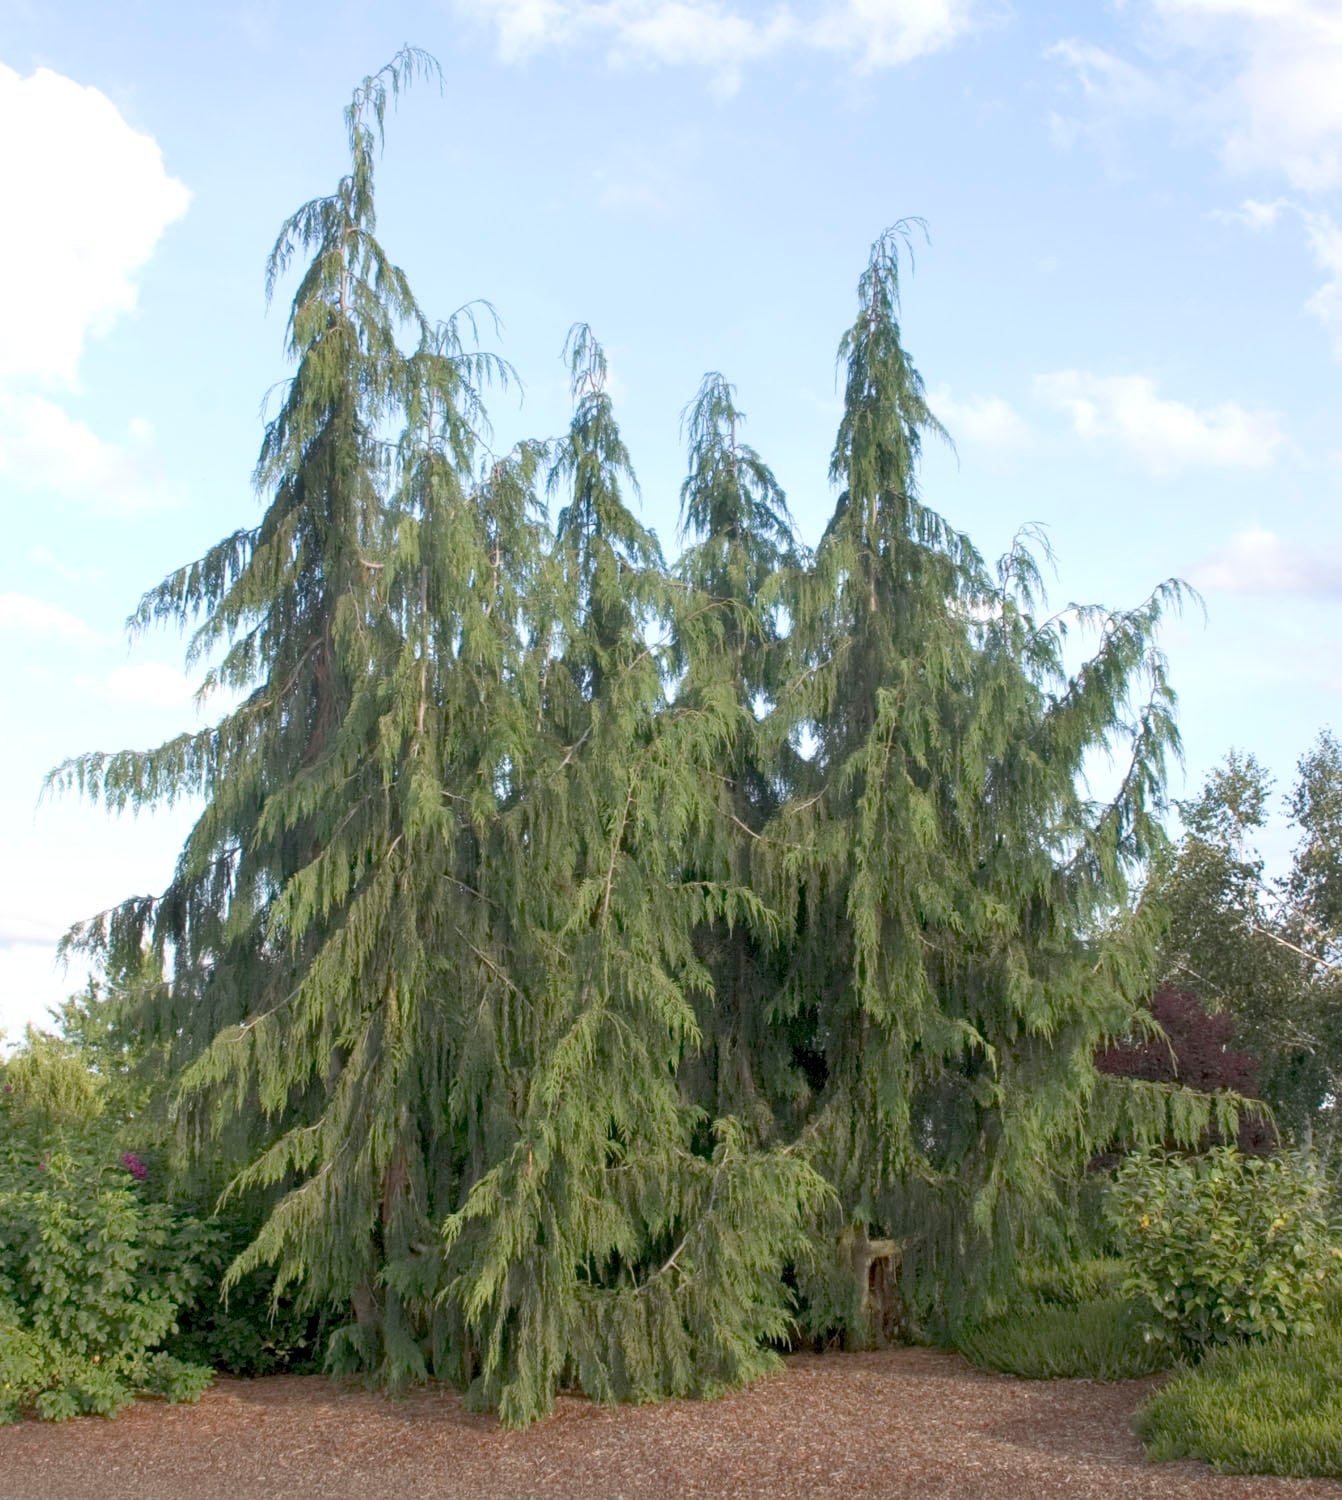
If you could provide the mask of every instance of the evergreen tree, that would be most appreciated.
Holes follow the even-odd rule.
[[[954,1320],[1093,1152],[1112,1138],[1198,1140],[1219,1106],[1167,1085],[1097,1075],[1096,1050],[1131,1029],[1150,969],[1155,919],[1134,900],[1133,875],[1159,846],[1164,760],[1178,743],[1156,629],[1176,585],[1128,613],[1074,612],[1100,630],[1098,651],[1075,673],[1063,670],[1064,622],[1037,618],[1038,570],[1022,544],[995,571],[916,492],[922,440],[940,432],[899,334],[899,227],[877,241],[844,342],[845,407],[830,471],[842,493],[814,560],[801,555],[777,481],[741,437],[731,386],[709,375],[690,413],[683,523],[696,539],[674,574],[628,502],[638,489],[609,394],[605,356],[584,324],[568,337],[575,413],[562,439],[490,452],[481,391],[511,372],[474,349],[472,311],[431,323],[375,237],[374,168],[388,101],[433,64],[410,49],[357,88],[347,113],[349,173],[285,224],[268,266],[268,290],[306,253],[287,328],[296,373],[264,438],[256,476],[265,514],[147,594],[133,622],[193,625],[190,661],[213,660],[203,685],[242,697],[215,725],[146,752],[83,755],[52,774],[119,810],[197,796],[204,802],[166,893],[131,899],[74,935],[137,981],[141,1032],[171,1053],[184,1143],[227,1167],[264,1219],[228,1276],[266,1266],[311,1304],[349,1307],[327,1360],[394,1386],[435,1373],[514,1422],[535,1419],[567,1383],[602,1399],[712,1393],[770,1367],[804,1297],[812,1330],[867,1336],[871,1267],[895,1261],[925,1322]],[[1114,797],[1096,804],[1082,792],[1086,757],[1117,746],[1127,759]],[[1332,829],[1330,803],[1311,794],[1308,828]],[[563,499],[551,533],[540,490]]]
[[[719,373],[709,373],[685,415],[690,470],[681,490],[681,534],[695,539],[678,560],[677,575],[686,588],[675,606],[677,701],[685,705],[719,703],[733,715],[734,727],[719,764],[711,769],[719,801],[719,815],[707,832],[718,835],[693,852],[703,876],[747,887],[753,883],[754,844],[779,807],[779,788],[795,778],[795,770],[771,775],[760,739],[760,721],[774,705],[785,641],[786,601],[804,557],[781,488],[763,459],[739,437],[745,418],[735,405],[735,390]],[[741,1116],[762,1140],[777,1135],[772,1088],[781,1083],[786,1098],[792,1052],[787,1029],[777,1025],[772,1008],[784,956],[777,924],[734,921],[713,923],[701,931],[696,942],[713,979],[712,993],[700,1007],[702,1080],[693,1060],[687,1060],[684,1086],[712,1112]]]
[[[924,435],[941,433],[900,337],[898,265],[905,225],[879,238],[859,286],[859,315],[839,347],[846,370],[845,402],[830,473],[842,490],[797,607],[791,676],[780,695],[776,739],[814,743],[808,770],[759,843],[762,889],[795,931],[792,965],[778,1008],[806,1024],[810,1038],[795,1054],[815,1097],[800,1141],[841,1198],[840,1244],[827,1283],[811,1287],[816,1316],[865,1337],[873,1262],[899,1258],[905,1292],[935,1322],[961,1317],[974,1290],[1011,1269],[1019,1224],[1039,1214],[1127,1111],[1137,1139],[1163,1134],[1172,1101],[1174,1133],[1186,1140],[1207,1106],[1151,1084],[1122,1095],[1091,1064],[1097,1045],[1126,1027],[1150,965],[1151,922],[1131,908],[1130,879],[1158,844],[1165,756],[1178,746],[1164,664],[1152,641],[1162,612],[1179,594],[1168,584],[1136,611],[1098,616],[1100,650],[1070,677],[1062,670],[1062,623],[1036,619],[1037,567],[1019,542],[993,576],[969,541],[918,499],[916,468]],[[1125,742],[1127,768],[1111,801],[1095,806],[1082,795],[1085,756]]]
[[[567,434],[556,444],[546,484],[552,496],[567,483],[570,495],[556,518],[556,555],[565,588],[566,634],[562,658],[579,700],[585,704],[601,700],[607,679],[642,652],[641,612],[655,606],[663,564],[661,549],[654,535],[641,525],[624,501],[624,485],[638,495],[638,486],[607,389],[608,368],[605,353],[585,323],[572,327],[563,351],[570,367],[574,412]]]
[[[217,725],[150,751],[84,756],[53,773],[118,809],[198,794],[206,802],[163,897],[127,903],[80,935],[125,960],[146,941],[173,972],[154,1023],[172,1039],[182,1071],[183,1123],[195,1143],[235,1128],[234,1151],[247,1163],[233,1185],[279,1195],[258,1238],[231,1270],[238,1277],[263,1260],[277,1265],[276,1294],[292,1281],[311,1302],[344,1301],[355,1315],[346,1341],[391,1384],[426,1370],[402,1297],[381,1282],[451,1207],[454,1162],[444,1115],[454,1079],[442,970],[459,958],[472,903],[449,925],[441,909],[470,883],[451,884],[469,842],[480,747],[462,741],[458,656],[464,645],[497,676],[499,650],[471,639],[480,530],[455,476],[473,447],[466,419],[479,366],[463,358],[452,331],[425,331],[416,357],[400,354],[398,332],[424,323],[404,278],[375,239],[374,165],[388,99],[434,65],[410,49],[357,88],[346,114],[351,167],[332,195],[309,202],[284,225],[267,267],[268,292],[300,251],[312,252],[294,297],[288,328],[296,372],[262,445],[256,485],[271,497],[259,526],[234,534],[144,598],[133,624],[198,618],[190,658],[221,651],[204,684],[246,694]],[[384,434],[402,412],[409,424],[398,457]],[[394,507],[387,502],[396,469],[402,475]],[[457,759],[448,780],[444,741]]]
[[[765,1343],[784,1338],[789,1323],[783,1264],[805,1248],[801,1227],[824,1199],[824,1185],[787,1150],[757,1151],[731,1118],[713,1121],[686,1099],[676,1072],[700,1041],[694,1002],[712,983],[695,950],[694,935],[711,921],[760,914],[748,888],[686,877],[683,852],[720,813],[710,772],[723,753],[733,719],[720,705],[666,703],[660,647],[642,638],[642,616],[660,589],[657,545],[622,503],[620,480],[633,481],[603,379],[605,359],[584,328],[573,335],[576,411],[550,479],[572,485],[559,519],[554,566],[565,581],[559,678],[566,696],[550,714],[550,766],[538,769],[513,814],[522,908],[530,918],[517,998],[530,1023],[519,1035],[515,1144],[492,1163],[446,1231],[450,1277],[445,1296],[460,1312],[477,1367],[471,1397],[518,1423],[546,1412],[559,1385],[573,1379],[598,1399],[713,1393],[748,1379],[777,1361]]]

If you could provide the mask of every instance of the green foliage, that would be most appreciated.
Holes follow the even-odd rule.
[[[1306,1146],[1319,1135],[1322,1145],[1337,1128],[1337,1101],[1342,1092],[1342,903],[1342,746],[1325,730],[1299,762],[1296,782],[1283,802],[1299,837],[1288,872],[1277,880],[1268,879],[1255,841],[1267,823],[1272,797],[1272,780],[1253,756],[1233,753],[1209,775],[1197,798],[1178,804],[1186,830],[1176,849],[1152,873],[1151,896],[1168,911],[1169,923],[1159,954],[1160,972],[1176,987],[1194,989],[1207,1006],[1230,1013],[1238,1042],[1261,1060],[1259,1080],[1280,1126]]]
[[[125,1032],[172,1077],[177,1150],[261,1220],[224,1275],[225,1290],[272,1270],[271,1296],[300,1316],[340,1307],[326,1362],[394,1387],[432,1375],[456,1380],[512,1423],[536,1419],[569,1382],[602,1399],[715,1392],[763,1370],[797,1321],[865,1342],[883,1328],[893,1274],[924,1325],[952,1323],[1010,1277],[1021,1226],[1064,1215],[1074,1177],[1111,1140],[1194,1142],[1235,1115],[1235,1101],[1096,1075],[1095,1052],[1130,1029],[1149,978],[1159,919],[1135,898],[1142,864],[1160,849],[1165,759],[1179,747],[1157,628],[1182,595],[1172,582],[1131,611],[1068,610],[1097,636],[1093,656],[1069,670],[1063,618],[1043,613],[1037,565],[1022,537],[995,568],[917,495],[923,438],[941,434],[897,322],[906,225],[877,239],[840,352],[846,399],[830,470],[842,493],[814,557],[797,543],[777,479],[746,443],[730,383],[707,375],[687,418],[686,553],[673,569],[632,508],[638,490],[598,341],[579,323],[567,341],[574,414],[561,437],[490,450],[483,393],[512,372],[478,346],[471,310],[435,325],[375,236],[374,173],[387,103],[429,64],[410,50],[356,88],[347,116],[349,172],[282,226],[267,285],[297,272],[287,336],[295,372],[263,437],[255,475],[264,513],[145,595],[132,625],[171,622],[191,632],[188,659],[241,701],[216,724],[149,750],[76,757],[50,778],[119,809],[199,797],[202,808],[164,893],[130,899],[71,936],[137,982],[127,994]],[[1106,750],[1127,766],[1112,799],[1092,801],[1083,770]],[[220,1321],[202,1345],[256,1359]]]
[[[1214,1348],[1198,1365],[1182,1370],[1152,1396],[1136,1417],[1136,1428],[1153,1460],[1196,1457],[1225,1472],[1342,1479],[1342,1324],[1335,1299],[1323,1325],[1308,1337]]]
[[[1070,1259],[1058,1264],[1039,1262],[1026,1266],[1020,1274],[1020,1286],[1025,1298],[1049,1306],[1070,1307],[1083,1302],[1104,1301],[1120,1297],[1127,1270],[1125,1262],[1115,1257],[1095,1256],[1082,1259]]]
[[[459,1280],[447,1293],[461,1300],[482,1358],[469,1396],[478,1404],[497,1408],[506,1423],[525,1423],[549,1405],[554,1388],[567,1376],[600,1401],[719,1394],[777,1366],[777,1356],[765,1344],[783,1342],[790,1329],[790,1308],[777,1268],[807,1251],[799,1225],[820,1208],[828,1189],[803,1162],[784,1153],[750,1154],[732,1122],[721,1122],[712,1160],[688,1156],[682,1172],[656,1180],[627,1157],[606,1166],[605,1182],[572,1184],[600,1210],[592,1230],[569,1215],[564,1199],[546,1187],[551,1163],[529,1153],[525,1170],[483,1182],[463,1214],[448,1223],[448,1247],[471,1248]],[[633,1166],[626,1188],[619,1171]],[[574,1279],[573,1264],[590,1269]]]
[[[143,1390],[178,1399],[196,1399],[210,1378],[209,1369],[184,1363],[157,1349],[175,1330],[177,1314],[198,1283],[202,1227],[163,1204],[148,1202],[136,1191],[129,1168],[109,1166],[95,1151],[38,1150],[3,1109],[0,1113],[0,1342],[0,1419],[12,1420],[28,1408],[53,1421],[87,1412],[111,1415]]]
[[[0,1301],[0,1426],[18,1421],[25,1408],[32,1405],[51,1377],[51,1355],[39,1338],[24,1324],[18,1309],[8,1302]]]
[[[165,1341],[166,1352],[184,1364],[243,1376],[319,1373],[323,1366],[326,1338],[332,1326],[344,1320],[333,1309],[300,1307],[293,1296],[273,1298],[273,1275],[264,1270],[248,1273],[225,1290],[224,1281],[229,1266],[253,1239],[262,1219],[254,1213],[241,1213],[231,1205],[205,1221],[211,1233],[198,1258],[201,1279],[192,1301],[177,1313],[177,1331]]]
[[[1036,1254],[1020,1268],[1017,1286],[1006,1299],[1006,1310],[993,1317],[972,1319],[955,1331],[953,1343],[976,1367],[1036,1379],[1077,1378],[1116,1380],[1135,1378],[1166,1368],[1173,1361],[1166,1348],[1148,1338],[1143,1306],[1125,1293],[1126,1263],[1112,1256],[1063,1256],[1054,1260]]]
[[[94,1124],[104,1112],[105,1102],[99,1078],[90,1070],[79,1048],[66,1040],[29,1026],[12,1056],[0,1063],[0,1086],[4,1092],[4,1120],[8,1129],[36,1139],[65,1127]]]
[[[1107,1297],[1060,1305],[1022,1303],[1004,1316],[965,1328],[956,1338],[956,1347],[978,1368],[1033,1379],[1083,1378],[1110,1381],[1137,1378],[1168,1367],[1172,1360],[1165,1348],[1148,1340],[1141,1308],[1129,1299]]]
[[[1209,1345],[1237,1340],[1312,1334],[1328,1292],[1342,1273],[1325,1182],[1315,1163],[1297,1156],[1247,1157],[1223,1146],[1196,1157],[1164,1155],[1133,1156],[1120,1168],[1113,1187],[1111,1209],[1115,1237],[1130,1266],[1124,1290],[1146,1304],[1151,1339],[1179,1352],[1200,1355]]]
[[[842,1197],[841,1231],[899,1241],[903,1293],[927,1326],[952,1325],[1013,1271],[1020,1226],[1063,1212],[1059,1195],[1096,1151],[1130,1130],[1132,1140],[1195,1142],[1220,1105],[1184,1092],[1096,1077],[1091,1048],[1128,1028],[1149,973],[1159,918],[1134,900],[1143,865],[1161,846],[1165,758],[1178,750],[1171,688],[1155,634],[1183,591],[1171,581],[1132,611],[1080,610],[1076,618],[1099,633],[1096,653],[1073,673],[1065,668],[1065,625],[1043,612],[1038,567],[1022,535],[996,567],[919,498],[915,465],[924,436],[940,434],[896,322],[903,231],[899,225],[878,240],[859,286],[857,319],[840,345],[846,404],[830,470],[842,493],[811,567],[797,585],[777,709],[764,728],[779,750],[813,740],[815,754],[790,767],[789,793],[755,844],[754,885],[782,917],[787,938],[773,1012],[791,1031],[794,1067],[773,1082],[777,1122],[798,1119],[813,1161]],[[1099,804],[1085,795],[1085,764],[1103,746],[1127,767],[1111,800]]]

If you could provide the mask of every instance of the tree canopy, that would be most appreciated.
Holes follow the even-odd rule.
[[[133,988],[135,1024],[169,1055],[184,1150],[226,1152],[235,1192],[264,1204],[261,1229],[229,1274],[273,1265],[278,1288],[349,1309],[327,1361],[394,1386],[438,1374],[515,1423],[535,1419],[569,1383],[603,1399],[713,1393],[768,1369],[788,1336],[870,1338],[872,1268],[886,1266],[924,1327],[953,1323],[1010,1270],[1024,1221],[1054,1212],[1069,1180],[1109,1139],[1198,1141],[1225,1104],[1167,1083],[1098,1073],[1095,1053],[1131,1030],[1151,975],[1159,923],[1138,895],[1142,866],[1161,848],[1165,762],[1179,747],[1158,625],[1182,591],[1166,582],[1135,608],[1047,614],[1027,535],[993,566],[919,495],[921,445],[943,437],[898,324],[908,223],[877,237],[839,351],[845,403],[829,471],[839,499],[813,555],[800,542],[770,467],[745,441],[735,388],[714,372],[687,409],[682,555],[672,564],[634,511],[639,492],[596,336],[576,324],[567,341],[574,407],[568,432],[498,454],[490,445],[484,398],[511,370],[477,345],[470,310],[434,323],[376,237],[375,170],[388,103],[434,65],[410,49],[358,86],[346,114],[349,172],[285,223],[268,265],[267,291],[297,269],[287,340],[295,371],[263,438],[255,478],[264,513],[145,595],[131,625],[181,624],[205,684],[240,696],[217,724],[150,750],[78,756],[51,775],[116,809],[194,797],[202,808],[165,892],[132,898],[72,935],[125,970],[152,974]],[[1082,772],[1096,751],[1119,759],[1113,795],[1093,800]],[[1096,631],[1089,659],[1066,666],[1067,621]]]

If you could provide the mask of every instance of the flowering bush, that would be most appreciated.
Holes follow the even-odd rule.
[[[1326,1294],[1342,1267],[1324,1181],[1315,1164],[1301,1157],[1246,1157],[1229,1147],[1219,1147],[1195,1158],[1161,1154],[1130,1157],[1117,1174],[1108,1204],[1112,1225],[1129,1267],[1123,1290],[1144,1302],[1149,1322],[1148,1336],[1195,1356],[1208,1345],[1246,1338],[1312,1334]]]
[[[212,1372],[153,1351],[175,1328],[178,1311],[197,1283],[203,1228],[166,1204],[145,1201],[134,1185],[147,1171],[139,1161],[110,1165],[93,1149],[36,1149],[11,1133],[0,1140],[0,1422],[11,1421],[27,1409],[53,1421],[91,1411],[109,1416],[143,1390],[178,1399],[195,1399],[208,1383]]]

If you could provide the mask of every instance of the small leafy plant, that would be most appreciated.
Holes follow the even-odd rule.
[[[193,1296],[205,1230],[167,1204],[147,1201],[136,1188],[144,1172],[141,1162],[112,1164],[90,1147],[38,1149],[11,1136],[0,1144],[0,1422],[14,1421],[26,1410],[53,1421],[88,1413],[112,1415],[142,1391],[175,1400],[197,1400],[213,1372],[156,1350],[175,1329],[178,1309]]]
[[[1330,1286],[1336,1282],[1340,1256],[1325,1183],[1317,1167],[1303,1156],[1249,1157],[1224,1146],[1195,1157],[1160,1154],[1132,1156],[1118,1172],[1108,1204],[1115,1240],[1130,1264],[1123,1291],[1146,1306],[1149,1338],[1180,1354],[1198,1357],[1210,1346],[1239,1340],[1312,1335]]]

